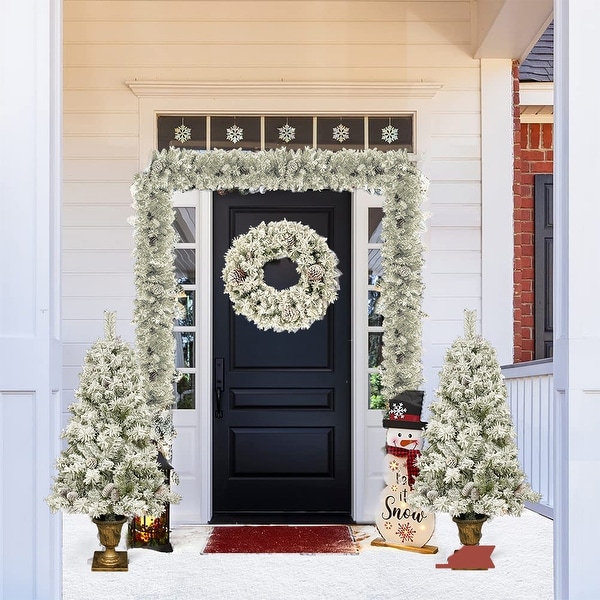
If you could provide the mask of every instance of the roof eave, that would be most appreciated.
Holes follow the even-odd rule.
[[[553,16],[553,0],[478,0],[476,11],[476,30],[474,54],[474,58],[508,58],[523,61],[552,20]]]

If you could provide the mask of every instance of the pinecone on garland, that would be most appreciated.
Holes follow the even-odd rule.
[[[312,282],[317,282],[322,280],[324,276],[325,272],[324,268],[319,264],[313,264],[308,267],[307,274],[308,280]]]
[[[236,267],[229,273],[228,280],[231,283],[238,285],[242,283],[246,279],[247,273],[238,267]]]
[[[152,163],[151,167],[151,171],[155,174],[159,174],[164,168],[164,163],[160,160],[156,160]]]

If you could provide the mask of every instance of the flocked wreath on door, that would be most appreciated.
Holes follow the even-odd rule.
[[[387,401],[403,390],[418,388],[422,382],[422,275],[423,249],[421,237],[425,221],[421,208],[426,186],[425,179],[403,151],[353,150],[329,151],[309,148],[294,151],[283,148],[268,151],[252,152],[216,150],[202,153],[190,150],[170,148],[154,154],[148,168],[136,176],[132,189],[135,211],[135,283],[137,292],[134,304],[134,319],[137,345],[148,403],[154,408],[161,446],[168,451],[173,433],[170,411],[173,401],[173,393],[175,345],[172,326],[177,309],[174,261],[175,230],[172,225],[174,214],[171,198],[174,191],[235,189],[250,193],[277,190],[303,191],[322,190],[346,191],[361,188],[384,195],[383,240],[382,257],[384,277],[381,287],[381,311],[383,315],[382,396]]]
[[[326,239],[311,228],[299,222],[283,220],[267,223],[263,222],[246,233],[235,238],[225,256],[225,265],[222,276],[225,285],[224,292],[229,295],[235,313],[244,316],[262,330],[272,329],[277,332],[295,332],[301,329],[308,329],[314,322],[323,318],[329,305],[337,299],[340,275],[337,256],[329,247]],[[296,285],[279,291],[266,283],[264,277],[264,264],[284,258],[294,262],[300,279]]]

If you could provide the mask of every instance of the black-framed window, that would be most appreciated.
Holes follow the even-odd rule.
[[[157,121],[157,148],[161,150],[173,147],[201,150],[239,148],[250,151],[283,147],[294,149],[312,147],[331,150],[376,148],[383,151],[403,149],[411,153],[415,151],[414,133],[415,127],[415,114],[398,114],[382,116],[343,116],[251,115],[240,116],[206,115],[159,115]]]
[[[535,280],[534,284],[535,310],[534,324],[535,332],[535,359],[549,358],[553,356],[553,175],[549,174],[534,175],[534,205],[535,217],[534,230]]]

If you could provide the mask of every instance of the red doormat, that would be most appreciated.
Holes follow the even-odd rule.
[[[208,553],[308,553],[312,554],[330,553],[354,554],[359,551],[348,526],[326,526],[216,526],[212,531],[203,552]]]

